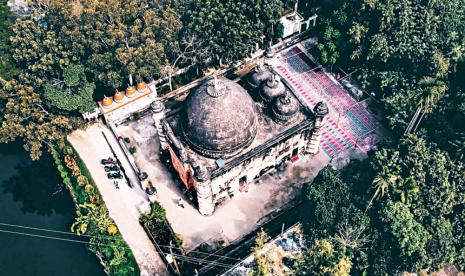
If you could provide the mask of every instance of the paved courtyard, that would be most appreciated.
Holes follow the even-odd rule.
[[[183,239],[185,249],[192,250],[204,243],[212,245],[217,244],[228,245],[254,230],[266,221],[267,215],[277,211],[288,205],[299,196],[303,184],[313,179],[322,168],[330,162],[330,158],[322,152],[315,156],[304,157],[294,163],[289,163],[284,172],[262,177],[261,183],[250,184],[247,190],[239,193],[231,200],[227,200],[222,206],[218,207],[212,216],[202,216],[192,204],[186,204],[185,209],[177,205],[179,198],[184,196],[180,185],[175,174],[170,171],[159,159],[159,143],[151,116],[146,116],[138,121],[119,126],[117,130],[121,136],[130,138],[132,142],[136,144],[137,150],[134,156],[140,169],[148,173],[149,178],[158,190],[158,197],[161,204],[166,209],[169,222],[176,233],[180,234]]]

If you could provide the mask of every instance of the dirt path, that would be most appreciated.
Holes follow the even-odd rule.
[[[100,159],[112,156],[111,150],[102,133],[104,126],[98,124],[94,124],[84,131],[78,130],[69,135],[68,138],[72,145],[76,149],[88,168],[102,196],[109,211],[110,216],[116,223],[120,232],[132,251],[139,266],[142,275],[166,275],[166,268],[158,253],[138,221],[139,215],[138,207],[147,200],[121,180],[120,181],[120,189],[115,189],[112,180],[108,180],[105,172],[100,164]]]

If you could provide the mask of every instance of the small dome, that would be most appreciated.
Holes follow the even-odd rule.
[[[206,82],[201,85],[194,91],[190,93],[185,103],[183,114],[184,118],[183,123],[183,130],[184,136],[192,149],[205,156],[213,158],[232,156],[241,149],[249,145],[253,140],[257,131],[257,118],[255,112],[253,101],[247,91],[235,82],[225,78],[216,78]]]
[[[139,91],[143,91],[147,89],[148,87],[146,83],[144,82],[140,82],[142,83],[138,83],[137,86],[137,90]]]
[[[313,110],[315,115],[315,116],[319,117],[323,117],[329,113],[329,110],[327,106],[324,102],[318,102],[315,106]]]
[[[128,88],[126,90],[126,96],[130,98],[135,96],[136,92],[135,88],[133,87],[135,86],[128,86]]]
[[[262,83],[270,78],[272,74],[263,64],[259,63],[255,68],[253,72],[250,76],[248,80],[248,84],[253,88],[259,88]]]
[[[165,108],[163,104],[162,105],[161,101],[157,100],[151,103],[151,105],[152,111],[156,113],[162,112]]]
[[[266,81],[267,82],[263,84],[261,91],[261,97],[265,102],[269,103],[273,101],[273,99],[281,95],[284,95],[286,91],[284,84],[280,81],[280,77],[277,75],[272,75],[271,78]]]
[[[272,108],[273,114],[277,122],[283,124],[287,124],[292,123],[295,116],[299,109],[299,104],[297,100],[286,93],[285,95],[282,95],[277,98]]]
[[[113,103],[113,99],[110,97],[105,96],[103,100],[102,99],[102,103],[103,107],[107,108],[111,107]]]
[[[123,101],[124,99],[124,94],[118,90],[116,90],[116,91],[113,98],[115,102],[119,103]]]

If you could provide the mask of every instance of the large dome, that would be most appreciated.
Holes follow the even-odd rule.
[[[232,156],[239,150],[249,145],[253,140],[257,131],[257,120],[254,108],[254,104],[247,91],[238,84],[225,78],[218,78],[210,80],[203,84],[189,95],[185,103],[184,110],[183,133],[189,145],[196,151],[203,155],[214,158],[223,157],[223,158]]]

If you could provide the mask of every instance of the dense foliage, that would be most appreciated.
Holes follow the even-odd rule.
[[[137,81],[149,80],[160,75],[164,65],[169,57],[177,48],[175,41],[176,35],[181,25],[178,14],[169,6],[161,7],[154,1],[131,1],[113,0],[111,1],[80,1],[71,5],[66,1],[51,1],[48,5],[44,5],[43,17],[36,16],[30,19],[17,20],[12,28],[14,34],[11,39],[14,48],[13,57],[22,67],[24,75],[41,85],[47,83],[54,78],[60,78],[60,72],[70,64],[78,62],[84,65],[91,82],[96,82],[99,86],[122,87],[124,79],[133,74]]]
[[[0,3],[0,78],[11,79],[15,72],[14,64],[13,63],[11,57],[9,44],[8,44],[11,33],[10,27],[11,23],[11,19],[9,17],[9,9],[7,5],[8,0],[1,0]]]
[[[151,207],[150,213],[141,215],[140,220],[141,224],[147,229],[155,240],[160,244],[164,245],[173,244],[173,246],[181,246],[182,242],[178,236],[172,231],[169,225],[168,221],[166,217],[166,211],[163,207],[156,203],[153,203]]]
[[[263,35],[266,42],[272,38],[278,27],[277,23],[283,12],[283,2],[280,0],[248,0],[244,1],[226,0],[192,0],[186,10],[184,21],[189,32],[197,34],[201,39],[206,41],[206,45],[211,48],[213,54],[220,60],[228,62],[235,61],[245,57],[255,50],[255,43],[260,42]]]
[[[398,272],[407,271],[418,272],[423,269],[439,269],[443,263],[451,263],[462,269],[465,267],[465,240],[461,228],[465,222],[463,215],[465,208],[465,168],[463,163],[454,162],[448,155],[434,144],[426,142],[424,138],[416,136],[409,136],[398,145],[393,145],[372,154],[368,160],[352,164],[341,173],[327,166],[306,189],[306,206],[302,219],[306,226],[308,238],[310,242],[309,249],[298,269],[309,274],[323,275],[323,271],[334,271],[343,267],[352,274],[367,273],[371,275],[391,275]],[[330,275],[342,275],[334,272]]]
[[[73,128],[73,119],[62,115],[55,115],[45,109],[43,105],[39,94],[30,86],[19,83],[14,80],[10,81],[6,81],[0,78],[0,142],[5,143],[11,142],[18,138],[23,138],[24,142],[24,148],[30,152],[31,158],[35,160],[39,158],[43,147],[60,141],[65,133]]]
[[[63,73],[62,80],[58,80],[58,79],[44,85],[44,97],[51,106],[64,111],[72,111],[77,110],[82,113],[87,112],[91,112],[96,107],[92,97],[95,87],[94,83],[89,83],[86,78],[83,65],[76,65],[72,64],[63,69]]]

